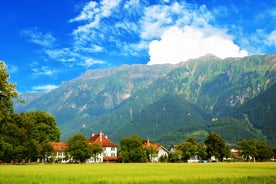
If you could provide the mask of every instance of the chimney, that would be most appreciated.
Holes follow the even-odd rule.
[[[105,135],[105,138],[108,139],[108,135]]]
[[[102,131],[100,131],[100,142],[102,142],[102,135],[103,135]]]
[[[92,133],[91,137],[92,137],[96,134]]]

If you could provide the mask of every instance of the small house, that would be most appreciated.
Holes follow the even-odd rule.
[[[52,159],[53,162],[60,162],[64,163],[67,162],[66,153],[67,149],[68,151],[69,145],[67,142],[50,142],[49,144],[53,149],[53,154],[48,157],[48,159]]]
[[[158,162],[162,157],[165,158],[165,157],[168,158],[169,151],[164,147],[162,146],[149,141],[149,140],[148,138],[147,142],[145,142],[142,146],[144,150],[147,147],[151,147],[158,153],[156,154],[150,155],[150,161],[153,162]]]
[[[118,145],[109,140],[107,135],[104,135],[104,134],[101,130],[99,134],[92,134],[90,138],[88,139],[88,143],[95,143],[99,144],[102,148],[103,149],[103,153],[98,154],[96,158],[91,157],[89,160],[89,162],[113,162],[117,161],[117,149]]]

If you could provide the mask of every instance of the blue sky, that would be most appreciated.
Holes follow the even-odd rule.
[[[86,70],[119,66],[123,64],[153,64],[176,63],[211,53],[221,58],[232,57],[242,57],[246,55],[276,53],[276,1],[266,0],[192,0],[182,1],[162,0],[158,1],[132,0],[101,0],[97,1],[79,0],[47,0],[43,1],[31,0],[0,0],[0,42],[0,59],[7,64],[10,81],[17,84],[17,89],[19,93],[48,91],[61,85],[62,81],[68,81],[84,73]]]

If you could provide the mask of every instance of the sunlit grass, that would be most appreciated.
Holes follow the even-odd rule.
[[[276,181],[276,163],[270,163],[224,163],[192,164],[121,164],[80,164],[64,165],[60,164],[46,165],[0,165],[0,183],[33,183],[33,184],[37,183],[41,184],[48,183],[127,183],[272,183]]]

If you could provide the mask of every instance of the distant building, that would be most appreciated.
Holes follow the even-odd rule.
[[[150,155],[151,162],[158,162],[162,156],[163,157],[169,158],[168,157],[169,151],[164,147],[160,145],[150,142],[148,138],[147,142],[145,142],[142,146],[143,149],[147,147],[152,147],[156,152],[157,150],[157,154],[155,155]]]
[[[103,149],[103,153],[99,154],[96,158],[96,161],[92,156],[89,160],[89,162],[113,162],[117,161],[117,149],[118,145],[109,140],[107,135],[104,135],[104,134],[101,130],[99,134],[92,134],[92,136],[88,139],[88,143],[98,143]]]
[[[92,134],[92,135],[88,140],[88,144],[96,143],[100,145],[104,152],[96,156],[96,161],[94,157],[92,157],[87,161],[90,162],[113,162],[117,161],[117,144],[114,143],[108,139],[107,135],[105,135],[101,130],[99,134]],[[48,143],[53,147],[53,154],[48,156],[48,159],[53,159],[54,162],[60,162],[65,163],[69,161],[70,157],[66,155],[66,151],[68,150],[69,146],[70,145],[66,142],[52,142]]]
[[[48,155],[48,159],[52,159],[53,162],[67,162],[66,151],[68,150],[69,146],[70,145],[66,142],[50,142],[49,145],[52,146],[53,150],[53,154],[49,156]]]

